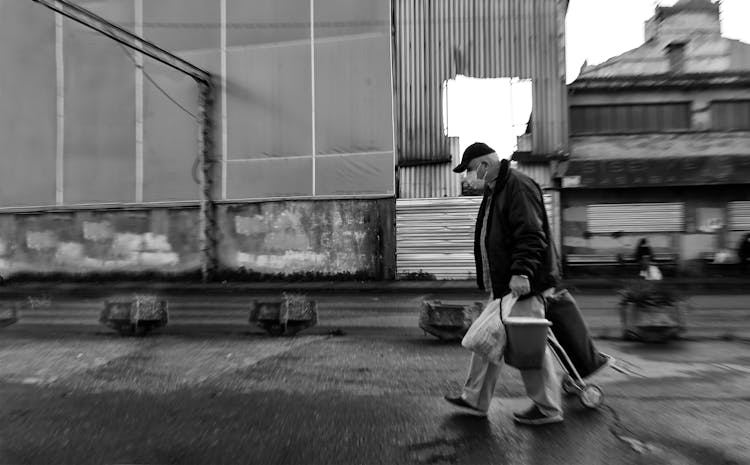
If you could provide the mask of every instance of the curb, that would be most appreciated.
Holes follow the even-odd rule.
[[[321,281],[299,282],[234,282],[206,283],[135,281],[93,282],[31,282],[7,284],[0,286],[0,298],[8,298],[41,294],[59,296],[98,297],[121,293],[148,292],[164,294],[219,295],[300,292],[314,294],[391,293],[424,294],[455,294],[484,295],[483,291],[478,290],[475,280],[458,280],[454,281]],[[750,283],[750,278],[721,278],[702,279],[686,278],[682,279],[664,279],[663,284],[691,294],[708,293],[747,294]],[[600,279],[569,279],[563,281],[562,286],[574,292],[590,294],[615,292],[628,280],[604,278]]]

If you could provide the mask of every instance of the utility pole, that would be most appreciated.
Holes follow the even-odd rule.
[[[202,254],[201,269],[203,282],[207,282],[212,277],[218,266],[216,233],[217,225],[213,192],[215,160],[213,154],[214,145],[213,126],[214,98],[215,91],[211,73],[202,69],[119,26],[67,0],[32,0],[54,11],[104,35],[129,48],[142,53],[194,79],[199,87],[199,111],[198,154],[201,166],[200,241]]]

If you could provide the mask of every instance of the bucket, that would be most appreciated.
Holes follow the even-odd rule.
[[[507,337],[507,346],[505,358],[507,364],[519,369],[537,369],[541,368],[545,353],[548,328],[552,323],[544,318],[522,317],[517,317],[509,316],[504,320]]]

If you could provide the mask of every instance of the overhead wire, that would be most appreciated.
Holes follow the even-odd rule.
[[[140,70],[147,79],[170,101],[197,121],[199,118],[182,105],[157,83],[154,79],[145,69],[145,67],[137,62],[133,54],[129,52],[125,46],[119,43],[118,44],[133,63],[136,68]],[[200,184],[200,180],[197,174],[200,162],[199,156],[196,156],[191,168],[191,174],[193,179],[196,184]]]
[[[134,56],[128,51],[124,45],[118,43],[118,44],[133,63],[135,67],[141,70],[146,78],[169,100],[182,110],[193,118],[198,120],[198,117],[184,106],[181,104],[156,82],[152,76],[146,71],[144,66],[137,63]]]

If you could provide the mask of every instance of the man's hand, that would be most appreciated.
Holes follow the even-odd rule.
[[[527,294],[531,291],[528,277],[521,275],[513,275],[510,281],[509,287],[511,291],[514,295],[519,297],[523,296]]]

